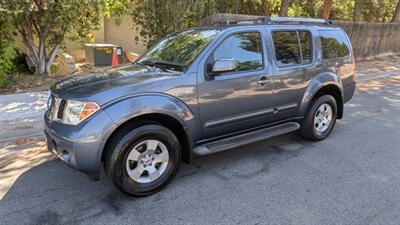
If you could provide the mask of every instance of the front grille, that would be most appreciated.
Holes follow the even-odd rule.
[[[63,116],[64,110],[66,104],[66,100],[63,100],[52,95],[51,103],[48,112],[48,118],[51,120],[61,120]]]

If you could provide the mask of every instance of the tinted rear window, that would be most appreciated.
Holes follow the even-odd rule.
[[[281,67],[284,66],[290,66],[294,65],[307,64],[311,63],[312,59],[312,42],[311,33],[308,31],[273,31],[272,34],[274,45],[276,57],[277,65]]]
[[[292,65],[301,64],[301,54],[296,31],[275,31],[277,32],[272,32],[272,34],[278,66]]]
[[[323,58],[326,59],[336,58],[340,57],[344,57],[350,55],[350,49],[348,41],[345,35],[342,31],[319,31],[322,46]]]

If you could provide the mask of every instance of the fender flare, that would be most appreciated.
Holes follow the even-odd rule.
[[[147,94],[143,93],[138,95],[128,96],[118,99],[103,106],[103,110],[110,118],[114,122],[114,126],[110,127],[107,131],[104,131],[104,135],[97,154],[97,162],[99,162],[99,169],[100,167],[101,159],[106,143],[114,132],[117,129],[122,125],[131,120],[140,116],[152,114],[165,115],[178,121],[185,131],[190,150],[193,148],[194,141],[197,136],[196,132],[198,129],[196,119],[193,113],[186,104],[174,97],[166,94],[158,93],[151,93]]]
[[[343,98],[344,100],[343,91],[343,86],[342,81],[340,77],[334,73],[330,72],[325,72],[327,73],[322,73],[320,74],[310,81],[303,95],[303,97],[301,101],[298,113],[299,118],[300,117],[304,117],[304,116],[307,112],[308,108],[315,96],[318,92],[319,91],[324,88],[332,85],[339,89],[340,92],[341,104],[343,104]]]

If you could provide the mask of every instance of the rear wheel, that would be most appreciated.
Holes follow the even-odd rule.
[[[168,129],[159,125],[144,125],[131,131],[119,134],[112,142],[108,150],[105,160],[105,165],[107,173],[116,187],[123,192],[132,195],[140,196],[152,194],[160,190],[170,182],[176,173],[179,166],[181,149],[178,141],[175,135]]]
[[[308,111],[303,121],[302,120],[301,132],[302,136],[308,139],[315,141],[319,141],[324,139],[331,133],[334,128],[336,122],[337,114],[337,105],[336,101],[333,96],[329,95],[323,95],[318,98],[312,102]]]

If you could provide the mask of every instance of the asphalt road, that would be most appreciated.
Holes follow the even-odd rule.
[[[328,139],[317,143],[302,140],[296,133],[283,136],[218,154],[197,159],[191,164],[182,164],[178,175],[166,189],[149,197],[139,198],[129,197],[118,192],[104,176],[100,182],[93,182],[84,175],[69,168],[59,161],[53,160],[43,163],[23,173],[0,201],[0,224],[8,225],[15,224],[141,224],[311,224],[400,224],[400,85],[392,84],[378,91],[360,92],[345,107],[345,118],[338,122],[335,130]]]

